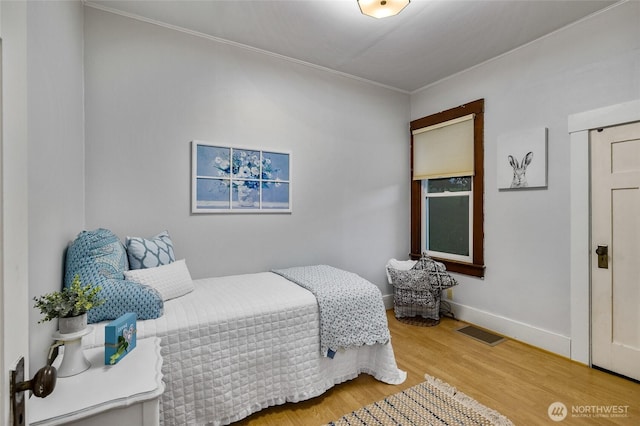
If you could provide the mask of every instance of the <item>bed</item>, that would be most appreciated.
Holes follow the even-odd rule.
[[[189,289],[178,296],[163,300],[162,314],[156,318],[138,320],[137,338],[160,337],[163,360],[163,372],[166,389],[161,398],[161,421],[164,425],[203,424],[223,425],[237,421],[267,407],[288,402],[296,402],[316,397],[335,385],[366,373],[385,383],[401,384],[407,375],[397,367],[391,341],[326,351],[321,338],[321,305],[313,292],[275,272],[263,272],[250,274],[192,280]],[[95,322],[93,333],[83,338],[83,347],[103,346],[105,321]],[[170,263],[174,269],[181,261]]]

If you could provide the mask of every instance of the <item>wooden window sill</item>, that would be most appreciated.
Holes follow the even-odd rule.
[[[457,261],[433,257],[433,259],[444,264],[448,272],[453,272],[476,277],[484,278],[485,265],[480,265],[476,264]],[[411,259],[416,260],[420,259],[421,254],[410,253]]]

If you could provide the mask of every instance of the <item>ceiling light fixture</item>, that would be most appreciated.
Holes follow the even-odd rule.
[[[365,15],[367,15],[376,18],[383,18],[396,15],[406,7],[410,2],[410,0],[357,0],[361,11]]]

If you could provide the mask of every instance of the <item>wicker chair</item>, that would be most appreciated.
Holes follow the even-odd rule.
[[[399,270],[388,266],[387,271],[394,289],[394,313],[397,318],[414,317],[418,316],[424,318],[436,320],[440,319],[441,294],[443,289],[457,285],[457,281],[447,272],[443,263],[434,260],[424,254],[419,261],[409,270]]]

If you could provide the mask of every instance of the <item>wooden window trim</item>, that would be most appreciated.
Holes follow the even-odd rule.
[[[474,113],[474,158],[475,174],[473,178],[473,263],[461,262],[438,258],[437,260],[443,262],[449,271],[456,272],[477,277],[484,277],[485,268],[484,261],[484,227],[484,210],[483,205],[484,185],[484,98],[469,103],[412,121],[410,125],[411,133],[415,130],[444,122]],[[421,181],[411,180],[411,248],[410,257],[417,260],[421,254],[421,240],[422,196]],[[413,134],[411,140],[411,177],[413,174]]]

